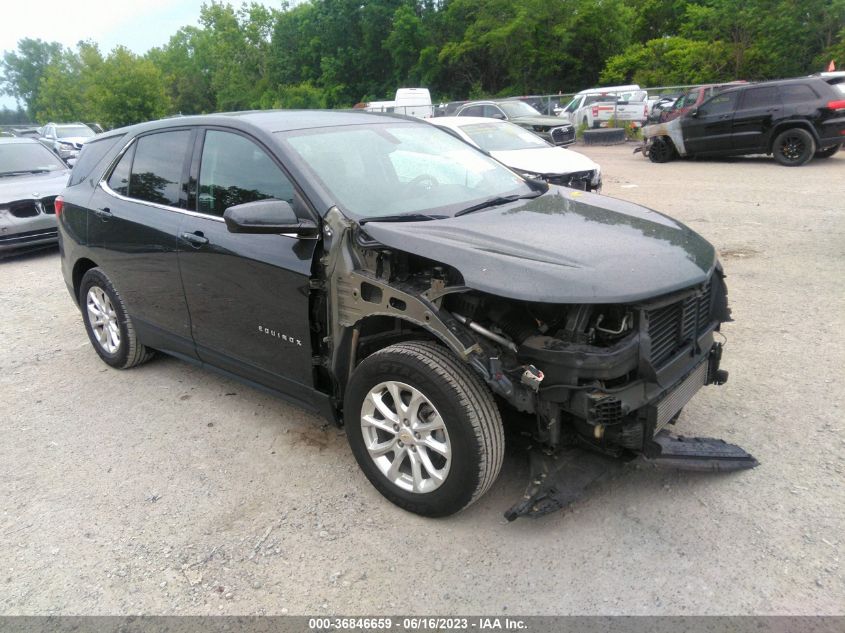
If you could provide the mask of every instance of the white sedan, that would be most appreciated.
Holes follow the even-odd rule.
[[[439,117],[428,120],[433,124],[445,129],[465,141],[482,149],[513,170],[530,177],[541,178],[551,183],[588,191],[599,191],[601,187],[601,167],[585,156],[569,149],[553,146],[535,134],[513,123],[488,118],[474,117]]]

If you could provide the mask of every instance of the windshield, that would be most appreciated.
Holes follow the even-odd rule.
[[[299,157],[341,208],[360,218],[372,218],[416,213],[452,215],[466,207],[490,198],[515,194],[526,195],[532,192],[524,180],[499,163],[446,132],[425,124],[398,122],[397,123],[319,128],[282,133],[283,143]]]
[[[529,116],[543,116],[540,112],[530,105],[521,101],[511,101],[507,102],[498,102],[497,104],[506,114],[509,118]]]
[[[461,130],[477,145],[488,152],[543,148],[551,146],[545,141],[531,132],[517,125],[505,122],[493,122],[489,123],[477,123],[459,126]]]
[[[40,143],[28,143],[8,143],[0,144],[0,174],[19,172],[34,172],[63,170],[68,168],[62,162]]]
[[[74,125],[72,126],[57,126],[56,129],[57,138],[84,137],[90,137],[95,135],[95,132],[85,125]]]

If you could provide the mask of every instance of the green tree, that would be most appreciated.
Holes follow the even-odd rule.
[[[96,117],[96,113],[88,95],[94,83],[93,75],[102,63],[102,56],[97,46],[92,43],[82,42],[77,46],[77,51],[65,50],[49,64],[42,75],[35,105],[36,119],[42,121],[93,121]]]
[[[64,50],[61,44],[54,42],[46,42],[40,39],[24,38],[18,42],[17,51],[6,51],[0,64],[0,69],[3,73],[0,77],[0,91],[13,97],[20,103],[23,103],[30,116],[34,116],[36,104],[39,95],[41,78],[49,65],[63,54]]]
[[[635,44],[629,47],[622,53],[609,58],[600,77],[600,83],[612,84],[635,83],[646,86],[677,85],[714,82],[725,79],[728,75],[732,61],[729,48],[722,42],[707,42],[691,40],[679,37],[670,37],[651,40],[644,44]]]
[[[113,50],[91,74],[90,86],[85,92],[85,97],[89,102],[95,120],[108,127],[117,127],[163,117],[170,112],[171,104],[164,87],[164,81],[158,68],[149,60],[139,57],[120,45]]]

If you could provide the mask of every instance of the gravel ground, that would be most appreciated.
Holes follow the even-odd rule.
[[[681,219],[717,245],[727,272],[735,323],[724,328],[728,341],[724,362],[732,377],[725,387],[704,389],[683,412],[678,431],[725,438],[752,451],[762,464],[753,471],[717,476],[642,468],[604,485],[569,511],[535,521],[503,522],[502,513],[521,493],[528,469],[520,455],[509,456],[494,490],[467,511],[447,520],[427,520],[398,510],[382,499],[359,472],[342,432],[270,396],[173,359],[161,358],[127,373],[107,368],[93,352],[61,278],[58,254],[53,250],[0,262],[0,542],[0,614],[278,614],[282,613],[709,614],[841,614],[845,605],[845,523],[843,382],[845,313],[845,154],[790,170],[763,158],[654,165],[624,147],[582,149],[604,166],[605,193],[645,204]]]

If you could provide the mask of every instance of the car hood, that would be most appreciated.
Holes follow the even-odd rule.
[[[512,169],[537,174],[566,174],[576,172],[596,170],[598,166],[595,162],[583,155],[573,151],[558,147],[542,147],[544,148],[501,151],[490,152],[492,156]]]
[[[68,182],[69,170],[59,170],[46,173],[0,177],[0,204],[18,200],[37,199],[59,195]]]
[[[509,119],[512,122],[521,125],[543,126],[552,128],[555,127],[564,127],[571,126],[571,123],[565,119],[554,116],[542,116],[531,116],[517,117]]]
[[[556,303],[630,303],[659,296],[703,282],[710,276],[716,261],[714,248],[703,238],[681,223],[649,209],[613,198],[552,186],[548,193],[532,200],[523,200],[454,218],[416,222],[367,222],[365,232],[384,245],[452,266],[462,274],[465,286],[498,296],[535,302]]]

